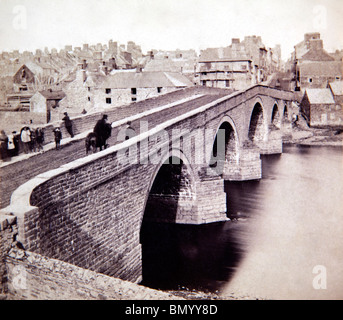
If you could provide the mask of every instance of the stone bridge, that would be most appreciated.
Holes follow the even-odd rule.
[[[119,143],[101,152],[95,153],[39,175],[22,185],[12,194],[11,203],[3,212],[17,216],[18,231],[17,240],[29,251],[73,264],[79,267],[138,283],[142,277],[142,253],[140,233],[144,221],[190,224],[202,224],[227,220],[226,195],[224,191],[224,180],[241,181],[261,178],[261,165],[260,154],[282,153],[282,136],[291,128],[290,113],[294,93],[258,85],[241,92],[236,92],[207,103],[203,103],[190,110],[185,102],[181,115],[160,121],[156,126],[144,118],[136,119],[131,139],[125,140],[123,130],[118,130]],[[160,114],[156,111],[155,118]]]

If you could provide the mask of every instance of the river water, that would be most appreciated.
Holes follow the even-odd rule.
[[[192,289],[215,292],[225,295],[245,296],[270,299],[343,299],[343,212],[342,207],[343,173],[342,148],[284,146],[283,155],[262,156],[263,175],[262,180],[236,183],[225,182],[225,191],[227,192],[228,214],[232,221],[198,226],[163,224],[148,224],[142,231],[143,265],[143,284],[159,289],[176,289],[185,287]]]

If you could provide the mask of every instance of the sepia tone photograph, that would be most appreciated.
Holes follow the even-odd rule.
[[[102,300],[133,301],[123,309],[123,315],[149,315],[155,317],[165,314],[214,315],[221,312],[215,302],[238,300],[343,300],[343,166],[343,4],[341,0],[87,0],[0,0],[0,300]],[[142,304],[142,300],[174,301],[170,308]]]

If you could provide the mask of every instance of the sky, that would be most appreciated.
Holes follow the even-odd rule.
[[[211,47],[224,47],[230,45],[232,37],[243,40],[244,36],[253,35],[261,36],[266,47],[273,47],[277,44],[281,45],[282,59],[287,60],[295,45],[303,40],[304,32],[320,32],[326,50],[331,51],[343,48],[343,0],[53,0],[0,0],[0,51],[25,50],[33,51],[47,47],[60,49],[67,45],[80,46],[84,43],[92,44],[101,43],[105,44],[111,39],[121,44],[132,41],[141,46],[144,53],[152,49],[170,50],[181,49],[194,49],[198,51]]]

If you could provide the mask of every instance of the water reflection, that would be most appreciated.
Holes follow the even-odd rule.
[[[177,289],[184,286],[188,288],[196,289],[206,291],[215,291],[226,284],[230,279],[241,256],[240,248],[234,235],[233,223],[216,223],[205,225],[196,226],[192,225],[181,225],[162,223],[145,223],[141,232],[142,253],[143,263],[143,280],[142,284],[155,288],[164,289]]]
[[[233,279],[224,289],[223,293],[238,292],[248,295],[273,299],[342,299],[343,295],[343,214],[341,209],[342,181],[342,150],[330,148],[307,148],[287,147],[279,160],[269,157],[263,157],[263,178],[259,184],[258,193],[249,195],[257,202],[261,204],[260,210],[253,211],[244,230],[241,234],[246,250],[246,254],[241,262]],[[323,265],[327,271],[327,290],[316,290],[313,286],[313,281],[316,275],[312,271],[316,265]]]
[[[343,299],[343,213],[341,209],[342,181],[342,149],[332,148],[301,148],[293,146],[285,147],[283,155],[262,157],[263,171],[263,179],[259,181],[225,183],[225,189],[227,193],[228,215],[232,220],[228,222],[197,226],[163,224],[146,224],[142,230],[143,264],[143,284],[158,288],[169,289],[181,286],[209,291],[219,290],[224,294],[239,294],[271,299]],[[327,290],[316,290],[313,286],[313,268],[317,265],[323,265],[327,271]]]

